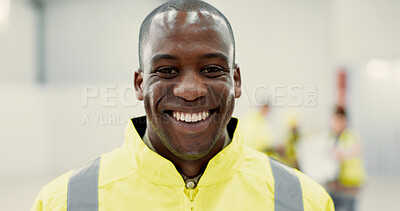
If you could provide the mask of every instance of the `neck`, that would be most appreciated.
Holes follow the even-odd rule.
[[[224,143],[227,136],[227,131],[225,130],[221,135],[212,149],[208,154],[201,158],[194,160],[186,160],[176,156],[165,146],[157,135],[153,132],[148,130],[149,140],[157,152],[159,154],[163,157],[171,161],[175,166],[179,172],[190,178],[193,178],[202,173],[203,173],[209,161],[219,152],[223,149]]]

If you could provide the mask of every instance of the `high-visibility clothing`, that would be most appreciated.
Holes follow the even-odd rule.
[[[297,153],[297,146],[300,139],[300,135],[299,135],[298,131],[290,131],[289,137],[288,138],[285,142],[285,159],[282,161],[286,164],[292,167],[297,168],[298,168]]]
[[[244,142],[247,145],[261,152],[266,152],[272,149],[274,144],[274,138],[273,133],[266,120],[264,116],[258,111],[252,111],[247,114],[243,119],[241,126],[241,131],[243,132]]]
[[[361,154],[357,154],[357,155],[349,157],[344,160],[340,162],[340,169],[339,173],[338,178],[339,183],[345,186],[352,187],[358,187],[362,185],[365,180],[366,175],[362,158]],[[346,129],[339,136],[336,144],[336,148],[343,153],[354,150],[354,147],[359,147],[356,145],[360,145],[360,140],[350,129]]]
[[[334,210],[332,200],[323,188],[299,171],[286,167],[276,161],[270,161],[267,156],[243,145],[241,137],[234,134],[237,124],[237,119],[232,118],[227,127],[229,134],[233,141],[210,160],[197,186],[193,189],[187,188],[182,177],[171,162],[148,148],[141,139],[145,130],[146,121],[145,117],[140,117],[129,122],[125,133],[126,139],[123,147],[103,155],[77,171],[71,171],[59,177],[51,182],[42,189],[37,198],[32,210],[67,210],[71,211],[78,210],[196,210],[320,210]]]

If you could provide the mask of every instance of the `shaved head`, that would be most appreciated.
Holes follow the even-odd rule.
[[[227,27],[229,32],[230,38],[233,48],[233,63],[235,60],[235,44],[233,32],[231,26],[229,22],[223,14],[217,9],[211,5],[205,2],[198,0],[171,0],[161,5],[155,9],[146,17],[142,23],[140,28],[138,49],[139,57],[139,61],[140,69],[144,70],[143,69],[143,50],[147,43],[151,24],[154,18],[158,16],[159,14],[168,13],[166,19],[174,19],[176,12],[184,12],[191,13],[188,15],[187,22],[190,24],[194,24],[198,20],[193,12],[197,12],[201,11],[203,14],[206,13],[220,19],[224,22]]]

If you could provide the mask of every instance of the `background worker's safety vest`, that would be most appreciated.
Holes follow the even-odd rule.
[[[360,153],[359,155],[350,157],[344,160],[340,164],[340,169],[338,177],[338,181],[343,185],[349,187],[360,187],[364,182],[366,178],[366,173],[364,167],[362,156]],[[346,129],[339,136],[336,144],[336,148],[341,151],[344,152],[348,151],[360,144],[360,139],[350,129]]]

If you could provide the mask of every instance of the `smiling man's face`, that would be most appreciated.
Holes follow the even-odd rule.
[[[155,16],[151,23],[148,35],[142,46],[142,70],[135,75],[135,86],[138,99],[144,101],[148,124],[148,134],[156,134],[166,148],[179,158],[189,160],[194,160],[204,157],[216,146],[217,141],[222,140],[226,135],[226,126],[233,112],[235,99],[240,96],[240,72],[233,60],[233,44],[226,24],[221,17],[211,14],[206,11],[184,12],[170,10]]]

